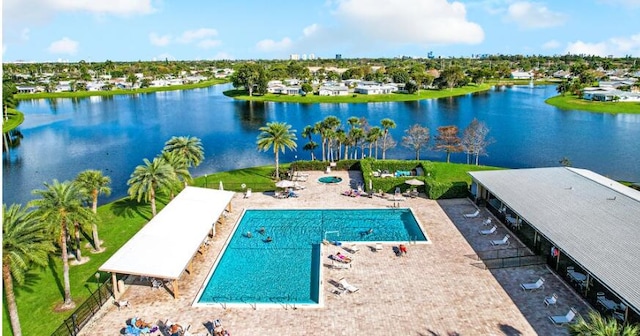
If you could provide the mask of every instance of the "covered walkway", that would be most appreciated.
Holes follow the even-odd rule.
[[[99,268],[100,271],[111,272],[114,289],[118,288],[116,278],[117,274],[124,274],[151,277],[172,281],[172,289],[174,296],[178,297],[178,286],[177,282],[184,270],[188,270],[192,260],[210,233],[215,236],[215,228],[216,224],[225,211],[230,211],[230,202],[235,192],[194,187],[187,187],[179,194],[159,213]]]

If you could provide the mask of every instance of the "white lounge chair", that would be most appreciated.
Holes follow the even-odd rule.
[[[357,244],[352,244],[348,249],[349,252],[353,254],[354,254],[359,251],[359,248]]]
[[[345,278],[343,278],[339,280],[339,283],[342,288],[351,293],[357,292],[359,289],[359,288],[352,285],[347,282]]]
[[[250,188],[248,189],[247,189],[245,193],[244,198],[247,198],[251,197],[252,193],[252,189]]]
[[[480,230],[479,233],[482,235],[489,235],[495,233],[497,229],[497,227],[495,224],[492,228],[484,230]]]
[[[493,240],[491,241],[491,245],[495,246],[504,245],[509,245],[509,234],[505,235],[502,240]]]
[[[561,326],[572,322],[578,312],[574,309],[576,308],[571,308],[567,314],[565,315],[549,316],[549,319],[557,326]]]
[[[131,306],[130,302],[127,300],[119,300],[121,301],[115,301],[114,303],[117,307],[119,311],[122,308],[130,308]]]
[[[555,305],[557,302],[557,294],[555,293],[554,292],[551,296],[545,297],[544,302],[547,307],[552,306],[550,305]]]
[[[332,260],[332,268],[337,269],[350,269],[351,267],[351,263],[349,263],[337,262]]]
[[[492,223],[492,219],[488,217],[488,218],[485,219],[482,224],[485,225],[490,225]]]
[[[541,277],[534,283],[523,283],[521,284],[521,288],[526,291],[529,290],[534,290],[544,288],[544,282],[545,280]]]
[[[477,217],[480,213],[480,211],[478,208],[475,212],[467,214],[463,214],[464,217],[469,218],[473,218]]]
[[[376,243],[375,246],[375,251],[381,251],[383,248],[382,244],[380,243]]]

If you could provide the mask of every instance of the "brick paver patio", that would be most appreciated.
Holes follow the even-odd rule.
[[[348,188],[348,181],[355,185],[363,182],[359,172],[333,172],[346,180],[340,185],[324,185],[316,182],[323,173],[311,172],[304,190],[299,191],[300,198],[276,199],[272,194],[254,193],[248,200],[238,193],[232,201],[233,211],[219,227],[210,247],[193,262],[192,274],[184,274],[180,282],[180,296],[176,299],[165,289],[153,289],[147,284],[128,283],[128,288],[121,299],[129,300],[131,307],[118,310],[112,302],[106,304],[82,331],[81,335],[114,335],[124,328],[126,320],[134,316],[160,324],[167,319],[190,326],[191,333],[206,335],[208,323],[219,318],[232,335],[536,335],[567,335],[566,329],[554,327],[548,319],[548,315],[564,315],[571,306],[583,313],[590,308],[578,296],[545,266],[536,266],[487,270],[479,266],[475,251],[500,248],[490,246],[489,240],[501,238],[507,230],[499,224],[498,232],[489,238],[478,234],[483,219],[490,215],[484,208],[477,218],[466,218],[461,214],[475,211],[473,203],[465,199],[434,201],[422,197],[405,199],[399,206],[412,208],[431,242],[427,244],[408,245],[408,254],[396,258],[389,243],[379,253],[363,247],[353,256],[353,267],[344,271],[323,266],[322,283],[325,304],[323,308],[294,308],[290,306],[277,308],[229,307],[225,309],[221,306],[193,307],[192,303],[236,222],[244,209],[276,208],[371,208],[390,207],[394,203],[379,197],[367,198],[342,196],[341,192]],[[355,293],[333,294],[335,281],[343,277],[360,289]],[[546,281],[544,289],[526,294],[520,287],[521,282],[534,282],[541,275]],[[548,309],[543,302],[544,296],[558,293],[558,304]],[[339,246],[323,246],[323,260],[329,263],[327,256],[338,251],[345,253]],[[520,243],[512,237],[512,246]]]

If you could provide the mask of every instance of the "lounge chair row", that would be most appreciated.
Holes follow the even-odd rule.
[[[577,312],[574,308],[570,308],[566,315],[558,315],[548,316],[549,320],[556,326],[561,326],[573,322]],[[543,289],[545,282],[544,278],[540,277],[536,282],[528,283],[523,283],[519,286],[525,291],[533,291]],[[556,305],[558,301],[558,297],[556,293],[553,293],[552,295],[544,297],[543,302],[547,307],[551,306]]]

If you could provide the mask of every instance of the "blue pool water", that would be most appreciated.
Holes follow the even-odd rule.
[[[331,241],[368,242],[387,242],[428,241],[412,213],[409,209],[363,209],[361,210],[247,210],[240,221],[201,295],[197,303],[262,303],[319,304],[320,258],[320,245],[325,238]],[[267,243],[267,237],[271,237],[272,241]],[[261,227],[265,229],[263,235],[260,231]],[[373,233],[366,233],[373,228]]]

